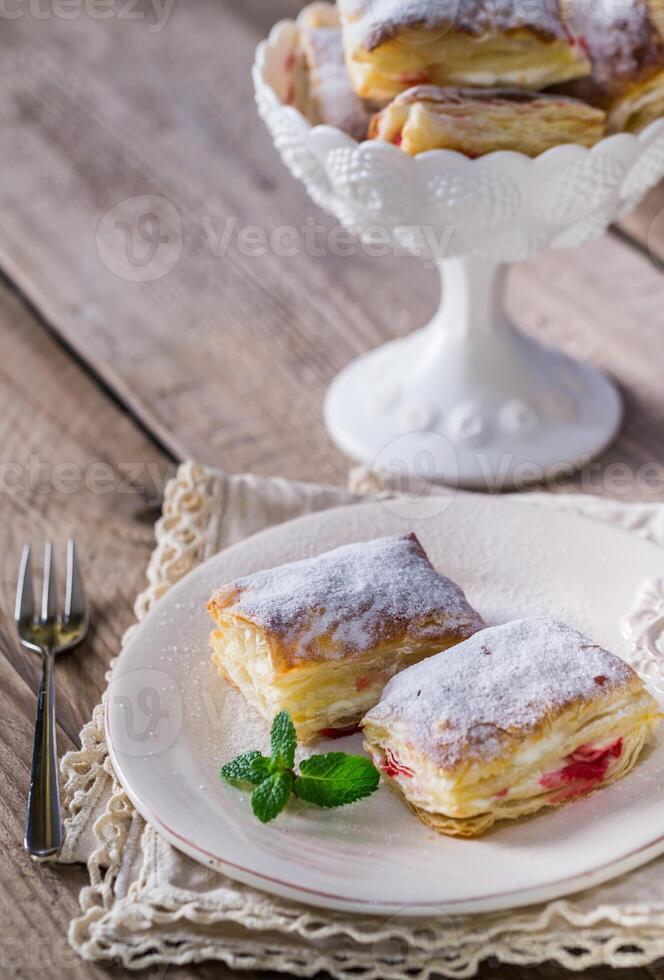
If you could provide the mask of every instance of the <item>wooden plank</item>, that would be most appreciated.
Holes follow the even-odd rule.
[[[317,352],[316,327],[330,336],[334,320],[317,290],[317,302],[304,306],[300,282],[320,273],[313,260],[289,262],[283,276],[274,261],[267,282],[260,262],[240,258],[233,248],[225,258],[213,254],[202,223],[219,235],[227,218],[242,226],[259,215],[269,229],[274,220],[274,193],[268,169],[225,158],[223,147],[237,144],[243,119],[221,111],[215,93],[224,89],[229,66],[220,55],[220,36],[230,49],[250,56],[255,36],[241,20],[229,20],[222,5],[207,5],[207,14],[217,21],[201,24],[195,39],[205,51],[176,38],[187,22],[178,19],[179,10],[159,37],[160,55],[171,64],[173,93],[164,92],[159,71],[141,72],[140,92],[122,84],[132,66],[145,61],[145,44],[154,40],[141,28],[113,21],[118,49],[102,64],[75,53],[91,51],[86,25],[72,20],[73,31],[62,30],[56,57],[42,50],[29,29],[9,43],[8,58],[39,58],[37,70],[22,74],[21,92],[12,91],[11,72],[4,73],[0,101],[20,106],[26,124],[11,142],[12,179],[7,181],[9,237],[24,240],[6,256],[6,268],[65,334],[108,378],[130,404],[139,405],[147,421],[179,455],[192,454],[221,463],[233,452],[242,467],[282,470],[281,458],[307,460],[309,470],[324,471],[329,444],[311,436],[308,421],[311,394],[319,416],[322,385],[309,383],[325,369],[325,350]],[[127,283],[104,266],[95,247],[96,228],[107,209],[138,190],[169,199],[181,212],[185,247],[175,273],[153,283]],[[52,194],[68,194],[66,223],[51,199],[26,216],[21,198],[29,185],[47,186]],[[267,148],[270,142],[255,118],[247,64],[236,75],[238,105],[250,106],[251,138],[255,132]],[[204,56],[213,76],[191,76],[191,68]],[[283,420],[284,444],[274,451],[274,419]],[[192,161],[200,156],[200,179],[190,181]],[[165,106],[157,120],[144,101]],[[173,150],[152,153],[162,136]],[[273,399],[262,398],[267,377],[271,377]],[[118,82],[108,101],[108,73]],[[339,456],[337,476],[346,468]],[[79,186],[79,174],[87,172],[88,178]],[[190,54],[182,58],[181,42]],[[90,98],[82,94],[91,83]],[[297,378],[304,391],[294,390]]]
[[[28,17],[6,22],[0,41],[5,69],[0,78],[3,232],[0,263],[51,322],[177,456],[191,456],[228,468],[343,481],[349,463],[332,446],[322,424],[322,394],[334,374],[354,356],[425,321],[438,302],[436,275],[409,259],[312,255],[300,246],[298,254],[250,256],[238,245],[237,230],[256,223],[268,234],[285,223],[300,229],[308,218],[320,225],[322,238],[334,228],[282,166],[254,109],[249,71],[256,43],[277,17],[295,13],[298,3],[254,0],[242,4],[197,0],[174,8],[164,30],[150,33],[144,22],[113,18],[100,27],[88,18],[43,23]],[[664,457],[654,331],[664,293],[663,278],[622,243],[610,237],[576,252],[540,256],[514,273],[511,295],[515,318],[537,333],[577,354],[594,354],[626,387],[630,415],[623,438],[606,461],[641,465]],[[148,195],[172,239],[162,256],[168,265],[169,247],[181,240],[181,254],[173,270],[149,282],[128,282],[105,265],[97,251],[100,224],[111,207],[138,195]],[[112,217],[101,224],[102,251],[113,246]],[[219,255],[218,237],[235,227],[228,250]],[[181,220],[181,238],[167,220],[172,205]],[[632,479],[631,496],[649,498]],[[622,270],[615,278],[596,273],[598,269]],[[122,265],[121,249],[109,263]]]
[[[614,377],[621,389],[625,404],[625,419],[619,439],[601,459],[590,464],[571,481],[562,481],[555,489],[575,489],[625,500],[661,501],[664,491],[664,402],[657,376],[661,358],[661,313],[664,302],[664,278],[636,251],[609,235],[572,253],[552,252],[519,265],[513,273],[508,305],[519,322],[534,334],[596,364]]]
[[[61,546],[69,533],[77,535],[92,608],[92,631],[89,640],[74,654],[59,659],[57,674],[60,751],[71,748],[100,694],[110,658],[118,652],[121,633],[132,620],[131,606],[135,592],[141,587],[153,537],[151,520],[169,462],[117,407],[102,395],[57,341],[44,330],[3,285],[0,289],[0,440],[2,446],[0,514],[4,535],[1,563],[0,676],[0,779],[4,788],[0,800],[0,846],[3,856],[3,872],[0,878],[0,972],[4,976],[28,977],[50,972],[73,979],[104,976],[102,971],[79,962],[66,941],[67,924],[77,909],[77,894],[88,878],[84,869],[35,866],[24,854],[21,843],[30,762],[36,688],[39,669],[38,659],[18,646],[10,618],[20,546],[26,540],[38,545],[49,536]],[[142,472],[120,493],[119,484],[127,464],[142,465]],[[148,463],[153,467],[154,481],[148,476]],[[113,492],[95,492],[110,485]]]
[[[664,182],[653,189],[644,199],[638,208],[631,214],[625,217],[618,225],[618,230],[636,245],[641,248],[658,270],[664,270]]]
[[[89,640],[74,654],[62,658],[58,665],[60,697],[59,718],[70,740],[74,739],[98,698],[109,661],[118,651],[121,634],[132,621],[132,602],[143,583],[146,564],[153,545],[153,522],[158,509],[164,482],[174,466],[95,385],[55,339],[49,336],[6,289],[0,289],[0,320],[3,356],[0,366],[0,441],[3,446],[0,503],[0,518],[6,533],[0,561],[2,572],[2,609],[12,610],[19,550],[25,541],[34,544],[37,570],[44,539],[53,538],[61,563],[67,536],[76,536],[93,607],[93,630]],[[9,616],[0,622],[0,649],[23,680],[35,688],[39,669],[38,659],[18,648]]]
[[[84,868],[59,868],[34,864],[24,854],[21,845],[25,796],[29,772],[34,694],[4,658],[0,662],[0,710],[5,721],[0,734],[0,777],[4,786],[0,802],[0,844],[3,855],[3,872],[0,878],[0,970],[5,977],[20,977],[58,975],[78,979],[103,976],[102,972],[82,963],[69,946],[66,938],[69,921],[76,911],[78,890],[87,882]]]
[[[88,879],[84,867],[33,864],[22,851],[22,839],[39,668],[37,658],[19,648],[9,613],[12,608],[20,547],[25,540],[37,545],[49,537],[61,546],[72,532],[77,537],[92,614],[90,638],[72,654],[59,657],[57,674],[58,741],[61,754],[76,745],[78,732],[99,699],[110,660],[119,652],[122,633],[133,622],[132,601],[145,583],[145,569],[153,546],[154,528],[164,481],[172,472],[172,463],[99,388],[56,339],[44,329],[5,286],[0,284],[0,445],[0,521],[5,532],[1,554],[0,603],[0,727],[0,851],[4,857],[0,881],[0,973],[3,977],[66,976],[70,980],[100,980],[104,977],[128,977],[133,974],[117,968],[101,968],[81,961],[67,943],[67,927],[78,908],[78,894]],[[208,966],[167,970],[173,980],[231,976],[226,967]]]

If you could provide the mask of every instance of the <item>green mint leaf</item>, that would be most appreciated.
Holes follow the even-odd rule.
[[[330,752],[310,757],[300,764],[300,775],[294,780],[293,791],[299,798],[322,807],[332,807],[341,806],[369,796],[377,789],[380,777],[377,770],[366,757],[337,752]]]
[[[292,772],[278,772],[272,774],[258,785],[252,794],[251,801],[252,809],[255,815],[261,822],[266,823],[272,820],[283,810],[291,794],[293,783]]]
[[[239,755],[223,766],[219,773],[221,777],[231,783],[240,783],[245,782],[255,784],[259,784],[270,775],[270,760],[258,751],[254,750]]]
[[[284,709],[275,716],[271,731],[271,743],[273,770],[289,770],[293,768],[297,739],[296,732],[288,712]]]

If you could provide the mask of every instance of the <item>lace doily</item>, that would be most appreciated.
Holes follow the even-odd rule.
[[[323,970],[338,978],[426,980],[433,974],[451,978],[472,977],[488,956],[510,964],[533,964],[553,960],[575,971],[599,964],[621,967],[644,965],[664,956],[664,858],[569,900],[483,916],[416,920],[394,916],[389,920],[314,909],[262,893],[203,867],[170,846],[138,815],[115,779],[105,744],[102,701],[81,733],[81,751],[67,753],[62,762],[66,818],[62,861],[86,860],[91,881],[80,893],[80,914],[70,925],[69,939],[74,948],[87,960],[111,960],[133,970],[157,964],[182,964],[214,959],[236,968],[277,970],[308,977]],[[255,531],[288,518],[358,499],[344,490],[244,476],[232,478],[187,462],[167,487],[163,515],[156,527],[157,545],[148,567],[148,586],[134,605],[139,621],[170,586],[215,551]],[[534,494],[526,498],[541,505],[561,507],[618,525],[664,546],[664,507],[653,505],[622,505],[589,497]],[[664,614],[664,582],[650,584],[629,622],[639,643],[656,643],[653,630]],[[375,480],[357,472],[350,483],[355,492],[385,492]]]

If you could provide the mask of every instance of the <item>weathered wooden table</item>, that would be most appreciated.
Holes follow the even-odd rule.
[[[0,679],[1,854],[0,976],[84,978],[119,974],[81,964],[66,945],[66,928],[85,880],[84,869],[34,866],[22,855],[21,842],[39,664],[15,642],[11,613],[20,545],[75,534],[84,563],[95,627],[84,647],[58,664],[59,749],[71,748],[102,689],[105,669],[132,617],[132,598],[143,585],[163,483],[179,459],[191,457],[226,468],[343,483],[349,464],[332,446],[322,426],[323,390],[337,370],[356,354],[423,321],[437,302],[435,276],[410,259],[310,255],[300,236],[291,256],[262,253],[254,225],[268,235],[283,224],[300,230],[309,218],[328,230],[333,227],[282,167],[253,108],[250,68],[256,43],[276,19],[296,13],[296,0],[120,0],[113,9],[92,0],[19,0],[0,17],[0,192],[2,203],[0,310],[0,502],[3,529]],[[510,296],[511,311],[523,326],[612,371],[626,395],[627,419],[620,439],[604,459],[573,480],[573,487],[626,499],[664,500],[664,392],[662,387],[664,299],[664,192],[657,190],[622,228],[579,251],[543,255],[514,271]],[[524,970],[487,965],[483,975],[503,978],[559,977],[564,972],[554,967]],[[227,975],[223,967],[213,965],[190,970],[168,969],[169,977]],[[175,239],[161,242],[152,214],[175,223]],[[664,977],[664,968],[630,972],[632,978]],[[136,208],[121,202],[148,195]],[[143,212],[143,224],[126,220]]]

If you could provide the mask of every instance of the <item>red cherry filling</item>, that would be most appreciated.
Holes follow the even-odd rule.
[[[372,682],[372,677],[364,675],[357,678],[355,685],[357,691],[360,692],[370,686]]]
[[[423,70],[419,71],[407,72],[400,75],[399,78],[399,83],[409,86],[414,86],[429,83],[429,73]]]
[[[410,777],[414,777],[414,771],[400,763],[399,762],[390,750],[386,750],[386,758],[381,768],[385,774],[393,778],[399,776]]]
[[[342,738],[357,733],[359,730],[359,724],[336,728],[332,727],[319,730],[317,734],[324,738],[335,739]]]
[[[581,746],[566,758],[567,765],[558,770],[543,774],[539,783],[546,789],[563,791],[551,800],[557,803],[587,791],[605,778],[611,759],[621,757],[624,741],[620,738],[600,750],[587,745]]]

